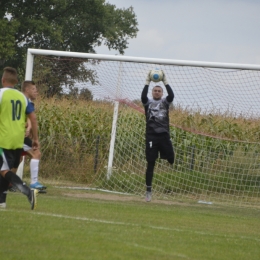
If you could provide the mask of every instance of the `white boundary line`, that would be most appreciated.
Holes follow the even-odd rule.
[[[180,232],[185,232],[199,235],[212,236],[226,238],[239,239],[246,240],[250,240],[258,242],[260,242],[260,239],[244,236],[236,236],[221,234],[217,234],[208,232],[196,231],[182,229],[176,228],[170,228],[159,226],[148,225],[142,224],[141,225],[132,223],[120,222],[105,220],[99,219],[95,219],[84,217],[70,216],[59,214],[48,213],[31,211],[19,211],[7,209],[0,209],[0,211],[4,212],[8,212],[27,213],[35,215],[39,215],[49,217],[54,217],[58,218],[71,219],[85,221],[99,223],[104,224],[119,225],[136,227],[140,227],[140,228],[144,227],[152,229]]]
[[[126,193],[113,191],[101,189],[96,188],[82,187],[77,187],[67,186],[69,187],[65,186],[53,186],[56,188],[65,189],[80,190],[87,190],[100,191],[110,193],[116,194],[127,195],[132,195],[133,197],[133,194]]]

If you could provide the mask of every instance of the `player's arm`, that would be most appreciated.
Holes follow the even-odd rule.
[[[168,83],[167,79],[166,78],[164,71],[163,73],[163,80],[162,80],[166,88],[168,95],[166,98],[166,100],[170,103],[172,102],[174,98],[174,94],[172,89]]]
[[[26,127],[26,131],[25,135],[26,137],[30,135],[30,132],[32,128],[31,122],[29,118],[27,117]]]
[[[32,139],[32,148],[35,150],[40,148],[39,140],[38,135],[38,124],[35,112],[30,112],[32,113],[27,114],[27,116],[31,122]]]
[[[152,71],[149,71],[146,79],[145,85],[142,92],[141,96],[141,100],[143,104],[146,104],[148,101],[148,96],[147,98],[149,85],[151,81],[150,76],[150,72]]]
[[[40,146],[38,136],[38,124],[35,112],[34,112],[35,110],[33,104],[30,102],[28,102],[26,109],[27,119],[28,117],[31,123],[32,141],[32,148],[35,150],[40,148]]]

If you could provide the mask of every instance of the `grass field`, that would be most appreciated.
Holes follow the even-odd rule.
[[[260,210],[229,207],[217,205],[207,205],[192,203],[169,202],[156,200],[149,203],[144,202],[143,198],[123,195],[117,195],[91,191],[63,189],[48,185],[48,194],[39,194],[37,210],[31,211],[26,197],[19,193],[8,193],[7,208],[0,210],[1,221],[0,244],[0,259],[6,260],[13,259],[77,259],[163,259],[259,259],[260,253]]]

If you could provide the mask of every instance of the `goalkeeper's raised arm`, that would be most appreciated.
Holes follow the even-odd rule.
[[[174,98],[174,94],[172,89],[169,84],[166,78],[166,76],[163,70],[163,82],[166,88],[168,95],[166,98],[169,103],[170,103],[172,102]]]
[[[148,90],[151,80],[150,77],[150,72],[152,71],[149,71],[146,78],[145,85],[142,92],[141,96],[141,100],[143,104],[146,104],[148,101],[148,96],[147,98]]]

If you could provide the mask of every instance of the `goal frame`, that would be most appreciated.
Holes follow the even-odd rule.
[[[53,50],[33,49],[28,49],[27,52],[26,70],[25,75],[25,80],[32,80],[33,71],[34,63],[34,57],[38,55],[45,56],[53,56],[64,57],[99,60],[110,61],[115,61],[120,63],[119,72],[115,80],[115,84],[116,92],[120,91],[121,77],[121,65],[125,62],[141,63],[152,64],[167,65],[178,66],[184,66],[202,68],[209,68],[233,70],[243,70],[260,71],[260,65],[252,64],[225,63],[215,62],[196,61],[186,60],[160,59],[156,58],[136,57],[129,56],[109,55],[101,54],[85,53],[77,52],[57,51]],[[116,135],[117,127],[117,122],[119,102],[115,99],[113,102],[114,109],[112,126],[110,136],[110,145],[108,142],[109,149],[108,156],[108,160],[104,163],[107,163],[107,168],[105,172],[107,180],[111,180],[110,179],[112,175],[115,144]],[[22,172],[21,173],[18,172],[23,170],[23,167],[18,167],[20,168],[17,173],[22,176]],[[21,164],[25,163],[23,161]]]
[[[139,62],[137,63],[149,63],[153,64],[154,63],[166,65],[191,66],[194,67],[201,67],[229,69],[255,70],[260,70],[260,65],[251,64],[228,63],[199,61],[183,60],[166,59],[150,58],[129,56],[110,55],[76,52],[59,51],[51,50],[37,49],[33,49],[29,48],[27,51],[27,56],[26,67],[25,80],[32,80],[33,65],[34,55],[44,55],[63,56],[81,58],[98,59],[114,61]]]
[[[102,60],[115,61],[134,62],[141,63],[148,63],[152,64],[155,63],[163,65],[175,65],[182,66],[203,67],[225,69],[230,69],[253,70],[260,70],[260,65],[248,64],[225,63],[215,62],[194,61],[188,60],[161,59],[155,58],[136,57],[128,56],[97,54],[89,53],[75,52],[59,51],[53,50],[35,49],[29,48],[27,51],[27,56],[26,67],[25,80],[32,80],[33,67],[34,59],[34,55],[43,55],[62,56],[78,58],[98,59]],[[114,102],[114,110],[113,121],[109,153],[108,168],[107,175],[107,179],[109,179],[112,173],[114,146],[116,131],[116,125],[118,109],[118,102]],[[19,170],[18,174],[22,175]]]

